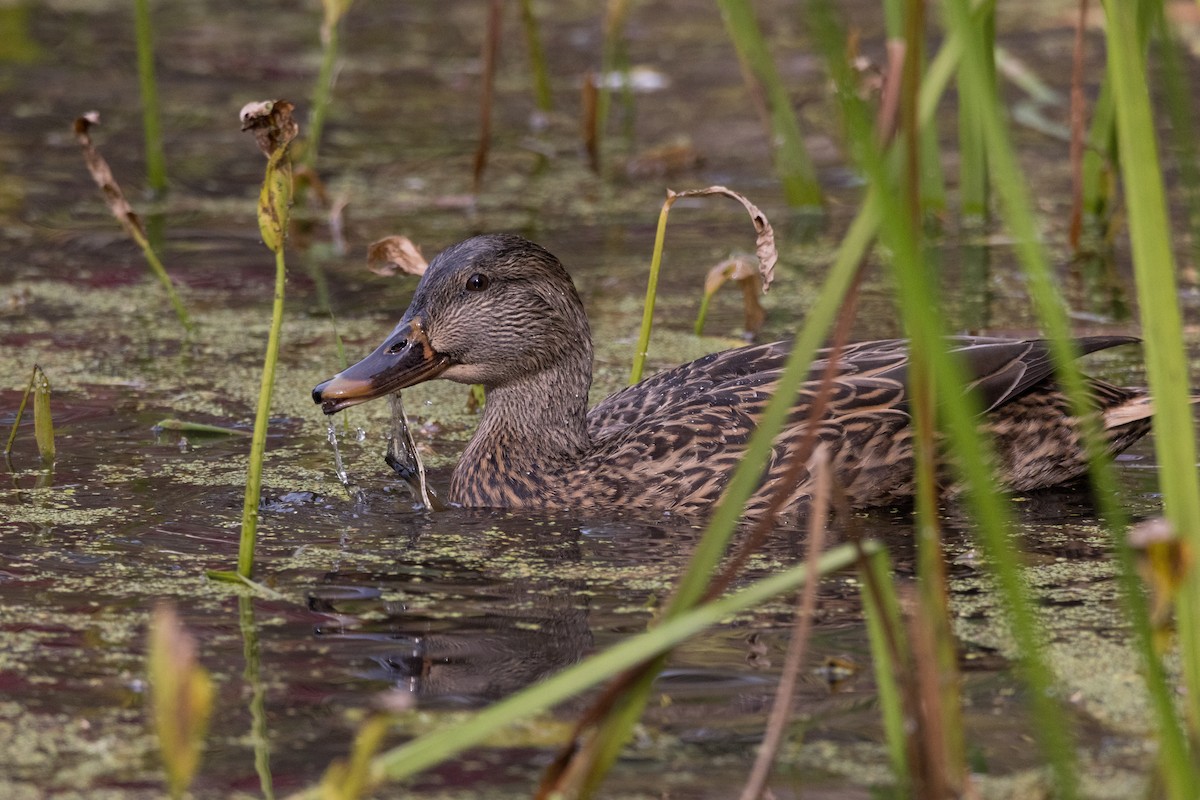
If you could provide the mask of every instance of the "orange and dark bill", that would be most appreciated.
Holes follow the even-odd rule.
[[[312,395],[315,402],[321,405],[325,414],[332,414],[354,405],[368,401],[437,377],[453,363],[450,358],[434,351],[430,345],[420,320],[414,319],[406,324],[402,324],[373,352],[362,360],[314,388]]]

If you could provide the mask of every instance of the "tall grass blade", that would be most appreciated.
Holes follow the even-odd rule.
[[[1200,487],[1197,482],[1195,441],[1189,396],[1188,364],[1181,346],[1183,335],[1171,234],[1147,82],[1144,52],[1137,37],[1138,22],[1131,4],[1108,3],[1106,33],[1109,52],[1109,76],[1113,89],[1121,163],[1142,326],[1145,338],[1147,373],[1155,405],[1153,424],[1166,517],[1195,553],[1200,547]],[[1187,717],[1194,736],[1200,736],[1200,571],[1192,564],[1176,604],[1184,681],[1187,688]]]
[[[898,205],[899,192],[891,186],[883,160],[874,149],[869,121],[858,97],[846,89],[853,84],[838,51],[839,34],[825,6],[821,38],[845,103],[847,126],[881,209],[881,234],[894,253],[893,274],[896,280],[899,304],[914,351],[922,350],[927,358],[941,405],[942,426],[968,491],[969,506],[1005,602],[1012,631],[1020,649],[1020,672],[1029,685],[1032,707],[1044,752],[1053,766],[1058,789],[1064,797],[1075,797],[1077,782],[1070,739],[1051,694],[1052,677],[1044,659],[1035,616],[1020,573],[1019,560],[1007,539],[1008,511],[1003,498],[995,490],[988,459],[977,430],[978,409],[973,397],[964,394],[961,370],[944,350],[942,321],[931,298],[936,297],[927,270],[923,265],[908,212]],[[960,25],[956,16],[955,33],[964,40],[963,61],[973,90],[989,98],[987,69],[983,62],[989,51],[973,39],[979,31],[969,28],[970,14],[963,4]]]
[[[1200,226],[1200,150],[1197,146],[1197,128],[1193,115],[1192,96],[1184,61],[1180,52],[1181,42],[1177,40],[1178,29],[1168,24],[1162,2],[1145,2],[1152,7],[1154,15],[1153,26],[1158,45],[1155,49],[1160,61],[1164,101],[1170,122],[1170,129],[1180,176],[1179,184],[1187,201],[1189,221],[1188,229],[1193,230]],[[1200,240],[1191,236],[1193,258],[1200,258]]]
[[[902,797],[911,792],[912,778],[909,767],[909,746],[912,740],[906,723],[902,689],[897,677],[910,668],[901,648],[903,625],[889,558],[885,550],[880,550],[874,555],[859,562],[859,577],[876,687],[886,739],[889,759]]]
[[[520,11],[528,49],[534,84],[534,95],[537,108],[544,112],[553,110],[553,100],[544,49],[541,42],[538,21],[532,6],[532,0],[520,0]]]
[[[320,33],[322,48],[322,58],[313,92],[308,123],[308,132],[304,143],[303,164],[311,170],[315,168],[320,144],[332,97],[332,92],[335,80],[335,70],[340,49],[341,21],[354,0],[322,0],[323,18]]]
[[[992,98],[980,110],[990,118],[985,126],[995,186],[1002,201],[1001,208],[1016,242],[1016,251],[1029,277],[1029,286],[1041,324],[1050,335],[1059,383],[1070,397],[1074,412],[1082,418],[1095,494],[1103,516],[1113,534],[1114,545],[1121,568],[1121,584],[1137,647],[1142,657],[1146,682],[1156,717],[1161,753],[1173,772],[1167,779],[1173,797],[1187,796],[1173,792],[1195,782],[1195,767],[1186,759],[1186,748],[1176,721],[1162,666],[1153,648],[1152,630],[1144,597],[1133,569],[1132,555],[1123,535],[1127,515],[1118,502],[1116,485],[1101,452],[1094,419],[1090,415],[1081,378],[1070,359],[1073,354],[1068,341],[1068,322],[1064,304],[1056,289],[1044,254],[1038,244],[1030,203],[1023,186],[994,89],[985,79],[985,67],[967,46],[963,54],[976,62],[972,70],[974,90]],[[973,34],[966,6],[962,0],[950,0],[945,4],[947,21],[952,31],[968,40]],[[1142,133],[1150,141],[1153,134]]]
[[[791,207],[799,209],[819,209],[822,204],[822,194],[815,170],[805,148],[801,131],[786,88],[771,57],[754,12],[748,0],[717,0],[727,30],[741,59],[745,61],[764,88],[771,119],[771,132],[776,169],[782,183],[786,200]]]
[[[167,188],[166,164],[163,144],[158,93],[154,62],[153,43],[153,32],[148,0],[134,0],[135,28],[137,55],[137,64],[143,119],[148,184],[156,194],[162,194]]]

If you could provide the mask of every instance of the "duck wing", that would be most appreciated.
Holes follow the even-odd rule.
[[[745,390],[755,387],[773,387],[787,360],[792,344],[790,339],[718,352],[656,374],[637,384],[618,391],[603,400],[590,410],[588,417],[589,432],[594,440],[607,438],[627,426],[662,413],[664,409],[691,402],[724,390]],[[837,374],[864,373],[896,366],[907,360],[907,340],[893,339],[855,343],[843,348]],[[830,349],[825,348],[816,352],[806,380],[818,380],[825,368]]]
[[[607,397],[589,411],[588,426],[593,440],[608,438],[620,430],[647,417],[656,417],[666,409],[726,388],[770,387],[778,380],[792,346],[787,340],[719,352],[662,372]],[[961,356],[973,389],[979,392],[984,411],[991,411],[1048,379],[1054,371],[1047,341],[993,337],[955,336],[946,338],[950,349]],[[908,341],[901,338],[853,343],[842,349],[835,376],[877,377],[906,386],[908,377]],[[1130,336],[1092,336],[1075,339],[1076,349],[1082,355],[1140,340]],[[824,348],[815,353],[805,382],[818,381],[825,370],[832,349]],[[907,412],[907,396],[899,399],[896,407]]]

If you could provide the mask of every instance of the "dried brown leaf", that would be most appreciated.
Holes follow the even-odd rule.
[[[766,314],[758,298],[761,291],[762,280],[758,269],[748,256],[738,255],[722,261],[709,270],[705,278],[704,291],[706,305],[713,295],[727,282],[734,281],[741,285],[743,292],[744,312],[745,316],[744,328],[747,333],[754,334],[761,330]]]
[[[263,154],[269,158],[282,148],[287,146],[298,134],[299,128],[292,115],[295,106],[287,100],[280,100],[251,102],[245,105],[239,113],[243,131],[252,131]]]
[[[274,252],[281,252],[287,229],[286,221],[293,191],[293,178],[291,162],[288,156],[288,145],[298,135],[299,127],[292,115],[295,106],[286,100],[252,102],[242,108],[239,115],[243,131],[252,131],[260,149],[269,159],[259,200],[258,217],[260,230],[264,243]]]
[[[392,276],[400,272],[417,276],[424,275],[428,265],[419,248],[407,236],[395,235],[376,241],[370,245],[368,251],[368,269],[376,274],[384,276]]]
[[[762,279],[762,291],[766,293],[774,279],[774,268],[778,258],[773,229],[765,214],[743,195],[723,186],[711,186],[704,189],[675,192],[668,189],[668,203],[673,203],[677,198],[716,195],[724,195],[739,201],[750,215],[757,233],[756,252],[759,262],[759,269]]]
[[[87,167],[94,181],[103,194],[110,211],[130,236],[139,241],[145,238],[140,221],[125,197],[108,164],[95,148],[90,136],[90,128],[100,123],[99,112],[91,111],[77,118],[73,125],[75,136],[82,149]]]

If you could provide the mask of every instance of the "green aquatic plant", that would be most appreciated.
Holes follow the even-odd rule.
[[[147,178],[149,185],[156,193],[161,194],[167,189],[166,159],[163,144],[160,108],[154,62],[153,31],[148,0],[134,0],[135,30],[137,54],[137,67],[142,108]]]
[[[24,392],[13,421],[4,451],[5,458],[10,456],[18,432],[18,428],[31,394],[33,395],[33,410],[35,439],[43,464],[52,465],[55,459],[56,451],[53,424],[50,405],[51,385],[43,370],[36,363],[32,369],[29,381]]]
[[[336,64],[340,49],[341,21],[354,0],[322,0],[323,15],[320,33],[322,56],[317,78],[314,86],[308,123],[308,130],[303,149],[303,165],[311,171],[315,169],[318,152],[332,96]]]
[[[216,572],[209,574],[214,578],[247,581],[252,577],[266,439],[281,336],[286,275],[284,251],[293,184],[289,146],[300,130],[292,117],[293,105],[285,99],[248,104],[241,110],[242,129],[253,131],[261,151],[269,158],[258,203],[257,216],[263,243],[274,253],[276,267],[272,316],[262,374],[246,480],[238,561],[236,573]]]

